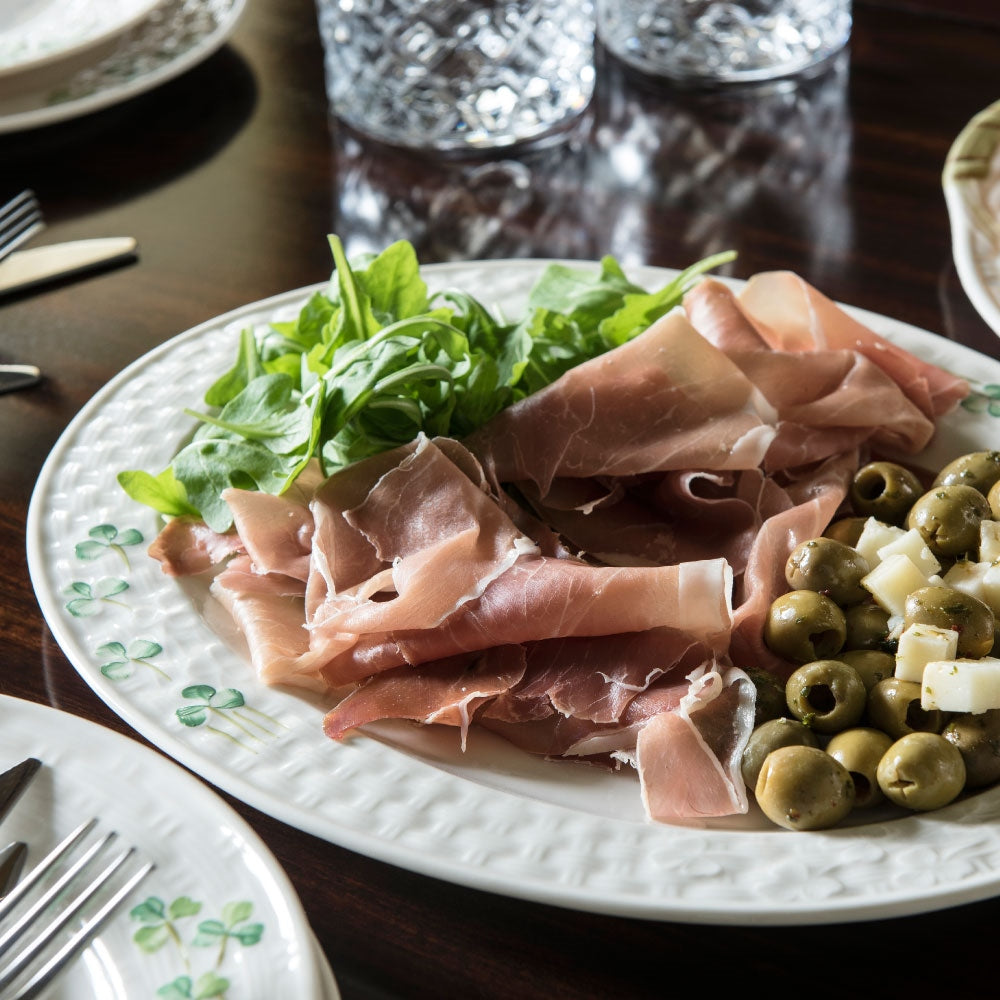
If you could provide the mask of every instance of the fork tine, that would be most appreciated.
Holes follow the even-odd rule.
[[[34,192],[26,190],[0,208],[0,260],[44,228],[40,206]]]
[[[67,966],[86,945],[132,891],[154,867],[153,862],[147,862],[111,897],[102,906],[56,953],[50,960],[43,965],[15,996],[12,1000],[33,1000],[63,968]]]
[[[7,988],[28,973],[31,965],[42,959],[44,965],[30,972],[31,978],[11,1000],[33,997],[83,948],[125,897],[154,866],[149,862],[127,877],[123,886],[102,902],[95,913],[85,916],[83,925],[48,958],[43,958],[54,939],[101,889],[112,889],[111,880],[136,853],[134,848],[127,848],[110,859],[100,856],[117,836],[113,831],[88,844],[85,839],[98,821],[93,818],[72,832],[37,865],[27,877],[0,902],[0,918],[14,921],[0,934],[0,996],[8,997]],[[87,866],[103,866],[96,875]],[[11,947],[23,937],[25,941],[16,948]],[[85,877],[87,881],[84,886],[75,885]],[[16,909],[23,901],[24,912]],[[83,852],[74,858],[73,851]]]

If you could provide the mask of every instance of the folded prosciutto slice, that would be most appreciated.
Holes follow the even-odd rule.
[[[304,686],[328,694],[325,734],[337,740],[378,719],[454,726],[463,748],[471,725],[483,726],[531,753],[634,768],[646,813],[656,821],[678,821],[744,812],[748,803],[738,764],[753,723],[755,694],[746,671],[762,667],[783,677],[792,669],[764,646],[761,626],[772,599],[785,588],[783,566],[793,546],[822,532],[840,508],[855,470],[872,449],[917,453],[934,434],[934,420],[964,397],[968,385],[885,341],[794,275],[778,273],[755,277],[738,295],[722,282],[706,278],[672,311],[634,340],[570,371],[546,388],[504,410],[464,441],[423,437],[340,470],[321,483],[315,469],[283,498],[227,489],[236,530],[223,537],[182,518],[168,524],[152,550],[170,574],[213,571],[212,592],[248,640],[253,667],[266,682]]]

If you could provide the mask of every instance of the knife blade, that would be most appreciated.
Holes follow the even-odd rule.
[[[35,385],[41,380],[41,372],[38,366],[18,364],[0,364],[0,394],[17,390]]]
[[[109,237],[72,241],[16,251],[0,262],[0,295],[33,287],[48,281],[89,272],[98,268],[125,261],[135,256],[137,243],[133,237]]]
[[[27,844],[21,841],[17,841],[8,845],[0,853],[0,899],[7,895],[17,882],[22,871],[27,854]]]
[[[41,760],[30,757],[13,766],[0,775],[0,820],[1,822],[26,789],[41,766]]]

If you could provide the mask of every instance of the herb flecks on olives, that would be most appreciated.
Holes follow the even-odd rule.
[[[974,451],[959,457],[944,467],[934,481],[934,486],[955,484],[956,483],[973,487],[987,497],[990,490],[1000,479],[1000,451]]]
[[[822,749],[806,746],[787,746],[773,751],[766,757],[755,787],[755,797],[761,809],[774,823],[791,830],[815,830],[834,826],[847,816],[854,804],[855,790],[852,778],[845,767]]]
[[[914,503],[924,492],[923,486],[915,473],[896,463],[881,461],[867,464],[855,474],[849,492],[850,503],[857,515],[874,517],[888,524],[902,524]]]
[[[772,604],[764,626],[764,639],[769,648],[780,657],[799,664],[835,656],[843,648],[846,632],[844,612],[828,597],[811,590],[794,590],[778,597]]]
[[[896,804],[912,810],[925,811],[940,808],[955,800],[964,787],[966,778],[965,766],[960,750],[938,733],[910,733],[896,741],[883,756],[877,768],[877,780],[884,795]]]
[[[910,509],[906,522],[906,527],[917,529],[934,555],[940,557],[959,557],[975,550],[980,537],[980,525],[983,520],[991,517],[990,506],[986,498],[974,487],[955,483],[934,487],[919,498]]]
[[[795,717],[820,733],[834,733],[854,726],[861,720],[866,708],[867,690],[858,672],[848,664],[840,660],[826,659],[811,662],[800,667],[791,674],[786,683],[786,696],[789,709]]]
[[[794,549],[786,562],[785,579],[792,590],[812,590],[827,596],[840,606],[855,604],[868,599],[869,593],[861,584],[861,580],[869,571],[868,563],[855,548],[833,539],[820,537],[805,541]]]
[[[741,774],[747,787],[751,790],[755,788],[761,769],[767,756],[776,749],[787,746],[805,746],[818,747],[819,743],[815,733],[799,721],[785,717],[770,720],[757,727],[752,733],[742,756],[741,765]]]
[[[989,606],[971,594],[946,586],[930,586],[914,590],[905,600],[904,627],[917,624],[952,630],[958,633],[957,656],[977,659],[988,655],[993,647],[996,624],[994,613]]]

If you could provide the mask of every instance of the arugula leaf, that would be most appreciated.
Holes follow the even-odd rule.
[[[136,470],[119,473],[118,481],[130,496],[168,516],[200,516],[216,531],[226,531],[233,521],[220,493],[231,486],[282,493],[314,458],[326,473],[412,440],[419,433],[462,437],[477,429],[507,406],[548,385],[571,368],[631,339],[676,305],[701,274],[733,259],[734,253],[718,254],[693,265],[661,289],[648,291],[633,283],[611,256],[603,258],[599,271],[553,263],[532,287],[526,312],[512,322],[489,309],[466,290],[450,290],[429,296],[413,246],[402,240],[351,265],[338,236],[328,237],[334,266],[329,286],[312,294],[293,322],[275,322],[259,339],[251,329],[242,330],[234,365],[211,385],[205,396],[208,413],[186,412],[200,423],[168,468],[156,476]]]

